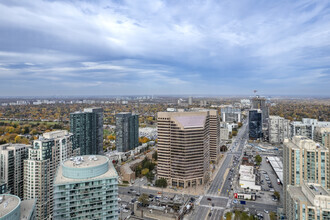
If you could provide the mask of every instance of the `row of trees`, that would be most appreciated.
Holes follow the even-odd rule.
[[[137,167],[135,169],[135,173],[137,177],[147,176],[146,177],[150,183],[151,182],[152,182],[154,178],[154,175],[152,171],[154,170],[156,164],[150,160],[146,157],[145,157],[141,164]]]
[[[37,139],[37,135],[54,130],[59,129],[69,129],[67,125],[63,123],[51,123],[43,122],[39,123],[33,122],[18,122],[0,121],[0,144],[11,143],[18,143],[27,144],[31,142],[36,139]]]
[[[291,99],[289,100],[276,100],[274,105],[270,106],[270,115],[278,115],[292,121],[299,121],[303,118],[315,118],[321,121],[330,121],[330,109],[329,100],[320,100],[314,99],[303,100],[301,99],[297,100]]]
[[[13,119],[23,119],[37,121],[45,120],[50,121],[57,121],[68,122],[70,118],[70,113],[81,110],[85,108],[92,107],[102,107],[104,110],[104,120],[105,124],[115,125],[115,114],[119,112],[139,112],[139,122],[142,127],[145,125],[155,125],[157,112],[165,111],[168,106],[166,103],[159,103],[155,104],[143,103],[135,104],[137,103],[129,103],[125,105],[113,103],[109,104],[68,104],[36,105],[5,106],[0,106],[0,118]]]
[[[226,220],[233,220],[231,219],[238,220],[256,220],[260,218],[255,217],[255,216],[239,210],[235,210],[234,212],[235,216],[233,219],[233,214],[232,212],[228,212],[225,214]],[[269,215],[271,220],[276,220],[277,218],[276,214],[274,212],[270,212]]]

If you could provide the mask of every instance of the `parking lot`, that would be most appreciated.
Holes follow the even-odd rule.
[[[260,178],[260,183],[262,188],[262,192],[259,192],[257,197],[257,201],[264,200],[264,202],[268,202],[271,204],[277,204],[277,205],[281,204],[281,202],[283,198],[283,186],[280,184],[278,184],[276,173],[274,172],[269,163],[266,162],[266,156],[263,156],[261,166],[260,166],[258,174]],[[280,196],[280,200],[278,202],[277,199],[273,197],[274,192],[279,192]]]

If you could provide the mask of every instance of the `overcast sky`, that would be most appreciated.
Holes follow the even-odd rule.
[[[137,0],[121,1],[80,1],[0,0],[0,95],[88,95],[193,94],[228,95],[252,95],[255,88],[263,95],[330,95],[330,2],[326,0],[311,1],[299,0],[248,0],[182,1],[178,0],[160,1],[156,0],[144,1]]]

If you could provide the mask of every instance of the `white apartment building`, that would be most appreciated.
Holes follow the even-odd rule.
[[[56,131],[44,133],[42,137],[34,141],[32,148],[29,149],[28,155],[28,159],[24,161],[24,199],[37,199],[36,208],[36,215],[37,219],[47,219],[51,217],[53,213],[53,184],[55,172],[60,163],[73,156],[79,154],[79,148],[72,150],[72,134],[64,130]]]
[[[118,175],[111,161],[107,157],[98,155],[94,156],[88,155],[68,159],[58,168],[54,183],[54,195],[55,203],[53,215],[53,219],[69,219],[73,220],[84,219],[118,219]]]
[[[315,138],[314,137],[314,131],[316,127],[330,127],[330,122],[321,122],[316,119],[307,118],[303,118],[302,121],[295,121],[291,122],[290,127],[290,133],[291,137],[296,136],[305,136],[311,139]]]
[[[290,125],[289,120],[279,116],[270,116],[268,121],[269,143],[276,144],[285,142],[283,140],[290,137]]]
[[[17,196],[23,200],[23,191],[24,169],[23,171],[24,165],[24,160],[27,159],[28,153],[28,149],[32,146],[23,144],[4,144],[0,146],[0,182],[6,183],[6,189],[9,193]]]

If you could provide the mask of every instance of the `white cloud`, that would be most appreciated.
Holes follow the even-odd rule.
[[[312,85],[318,85],[316,78],[301,77],[310,75],[313,69],[319,69],[328,65],[330,48],[330,23],[329,2],[308,0],[298,1],[222,1],[178,1],[172,2],[156,0],[150,1],[81,1],[77,2],[53,1],[22,1],[14,0],[0,3],[0,31],[2,32],[0,48],[0,57],[2,65],[0,72],[0,80],[17,74],[30,81],[36,79],[72,82],[85,87],[97,85],[101,82],[107,83],[111,81],[134,89],[134,83],[150,82],[155,87],[160,83],[176,90],[179,84],[186,89],[201,91],[208,87],[200,86],[201,82],[216,85],[226,77],[231,77],[226,82],[235,90],[237,82],[244,84],[240,81],[243,76],[250,83],[270,83],[275,84],[281,79],[300,79],[299,82],[308,81]],[[329,80],[329,75],[315,75]],[[189,76],[193,72],[197,77]]]

